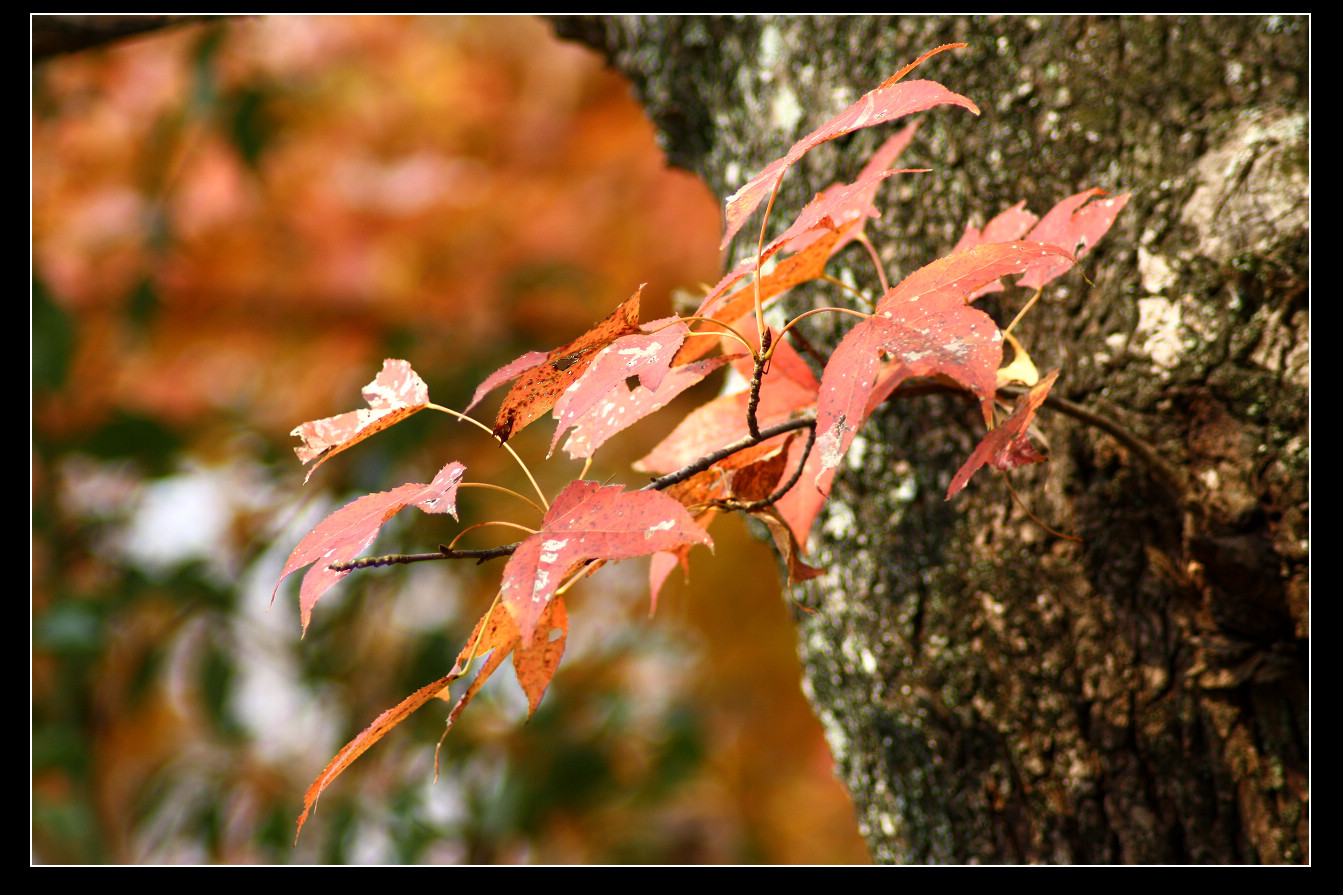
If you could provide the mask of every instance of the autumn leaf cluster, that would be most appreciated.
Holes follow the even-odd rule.
[[[926,172],[892,167],[916,134],[918,122],[904,126],[875,152],[852,183],[834,185],[816,196],[780,235],[766,242],[764,235],[775,195],[790,166],[814,147],[847,134],[944,105],[979,114],[975,103],[933,81],[905,80],[906,74],[951,44],[928,52],[807,135],[725,201],[725,247],[764,204],[766,211],[755,251],[710,289],[692,315],[642,321],[640,290],[586,332],[548,351],[529,351],[484,380],[463,412],[437,406],[406,360],[389,360],[364,393],[369,407],[301,425],[299,459],[314,466],[423,409],[463,418],[497,388],[510,385],[491,424],[470,420],[511,452],[509,442],[520,430],[550,414],[557,422],[550,448],[587,460],[621,430],[666,407],[677,395],[725,366],[735,367],[743,384],[690,411],[665,440],[635,464],[653,480],[637,491],[580,477],[550,499],[536,487],[538,523],[512,544],[459,549],[456,539],[429,554],[360,558],[383,524],[406,507],[457,517],[456,491],[469,485],[463,464],[450,460],[429,483],[411,483],[359,498],[329,516],[293,550],[280,579],[311,565],[299,590],[304,628],[322,594],[363,566],[415,561],[506,558],[497,594],[446,676],[422,688],[379,717],[336,755],[306,794],[300,829],[323,790],[353,761],[411,712],[435,698],[450,702],[449,728],[484,682],[509,655],[534,712],[558,666],[568,632],[567,591],[604,564],[649,555],[651,601],[675,566],[687,567],[692,546],[713,546],[707,527],[720,512],[747,512],[767,525],[791,582],[821,574],[804,560],[808,535],[853,441],[877,407],[915,385],[948,389],[967,397],[988,431],[951,480],[948,500],[985,464],[1004,471],[1046,459],[1030,440],[1029,427],[1059,374],[1038,375],[1024,346],[972,302],[1009,284],[1038,291],[1063,274],[1108,230],[1128,198],[1092,189],[1067,197],[1038,219],[1020,203],[966,233],[951,251],[890,286],[873,302],[844,298],[771,327],[764,315],[790,288],[824,278],[828,260],[855,241],[872,250],[863,225],[880,214],[876,197],[886,179]],[[813,369],[801,331],[807,317],[834,312],[856,319],[836,348]],[[999,413],[1000,389],[1015,383],[1028,389],[1005,415]],[[453,703],[449,687],[483,661],[468,688]],[[1012,363],[1004,364],[1004,341],[1013,346]]]

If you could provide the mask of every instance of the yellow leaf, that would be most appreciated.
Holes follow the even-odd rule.
[[[1039,380],[1039,373],[1029,355],[1014,336],[1010,333],[1005,333],[1006,338],[1014,350],[1014,357],[1012,362],[997,370],[997,387],[1000,388],[1013,382],[1019,382],[1029,387],[1035,385]]]

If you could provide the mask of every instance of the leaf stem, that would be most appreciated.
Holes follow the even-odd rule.
[[[499,520],[491,520],[471,525],[459,532],[447,546],[447,551],[453,551],[458,540],[468,532],[475,529],[491,525],[496,525],[516,528],[529,534],[536,534],[535,530],[518,524]]]
[[[816,314],[827,312],[834,312],[847,314],[858,317],[865,320],[870,318],[872,315],[846,308],[836,307],[823,307],[804,312],[786,323],[780,332],[775,344],[796,324],[807,317]]]
[[[482,488],[502,492],[513,496],[526,503],[535,509],[544,517],[546,510],[536,503],[525,496],[511,489],[489,483],[467,482],[463,482],[458,485],[458,489],[469,487]]]
[[[861,233],[854,239],[865,247],[874,264],[881,286],[883,295],[889,291],[890,287],[882,264],[877,251],[875,247],[865,233]]]
[[[857,299],[870,308],[874,308],[874,304],[865,296],[860,291],[839,279],[830,275],[823,275],[817,278],[817,279],[831,283],[854,295]]]
[[[696,321],[712,323],[722,327],[727,330],[727,334],[733,337],[743,345],[754,356],[755,352],[750,342],[729,324],[711,317],[690,316],[690,317],[679,318],[681,322]],[[722,338],[722,334],[693,331],[687,333],[687,337],[694,336],[713,336]]]
[[[766,329],[763,316],[763,308],[761,286],[761,268],[763,264],[763,243],[770,214],[782,181],[782,170],[777,177],[766,207],[758,239],[756,265],[753,278],[754,309],[756,320],[758,341],[763,342]]]
[[[542,504],[548,513],[549,507],[549,502],[527,466],[516,452],[511,445],[501,441],[500,444],[507,449],[522,469],[538,495]],[[484,424],[464,414],[430,402],[427,407],[453,416],[462,421],[467,421],[481,429],[495,438],[494,431]]]
[[[1008,334],[1033,306],[1041,296],[1043,287],[1040,287],[1026,304],[1003,331],[1004,337]]]
[[[1060,538],[1082,544],[1082,539],[1076,536],[1063,533],[1052,528],[1036,516],[1020,497],[1011,483],[1010,478],[1005,470],[999,469],[997,471],[1016,504],[1029,518],[1046,531]]]

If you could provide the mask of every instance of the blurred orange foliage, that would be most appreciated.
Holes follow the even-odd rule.
[[[429,375],[446,373],[473,348],[516,337],[550,340],[609,312],[613,298],[649,281],[648,295],[665,302],[670,287],[715,277],[715,205],[690,174],[664,169],[646,120],[633,113],[626,86],[585,49],[553,40],[538,21],[510,18],[275,17],[233,23],[214,60],[213,97],[201,97],[189,32],[60,60],[42,72],[43,100],[57,111],[34,114],[34,243],[36,271],[62,307],[79,316],[83,336],[68,399],[42,406],[42,426],[88,425],[102,406],[114,405],[189,424],[204,414],[243,408],[258,427],[281,438],[294,422],[330,412],[379,364],[382,339],[407,329],[430,350],[414,362]],[[137,289],[149,283],[158,311],[144,332],[128,332],[123,320]],[[239,142],[261,141],[251,165]]]
[[[461,408],[484,374],[528,349],[547,349],[587,329],[643,283],[646,320],[670,313],[670,291],[718,279],[719,205],[695,176],[668,168],[627,85],[587,49],[555,40],[543,23],[526,17],[275,16],[182,29],[45,62],[35,68],[32,125],[33,268],[35,282],[74,334],[59,385],[34,383],[34,738],[35,858],[44,861],[315,861],[333,852],[269,852],[250,825],[294,815],[313,765],[292,768],[205,735],[180,687],[183,663],[167,661],[149,699],[132,673],[152,648],[203,642],[171,586],[149,582],[93,532],[92,495],[107,492],[97,512],[134,505],[151,479],[119,484],[115,468],[83,472],[85,444],[119,414],[153,420],[182,439],[178,466],[229,462],[284,463],[272,477],[296,494],[303,478],[287,433],[298,423],[350,409],[386,356],[406,357],[428,381],[434,401]],[[636,623],[643,634],[665,625],[706,645],[688,695],[706,718],[710,755],[667,804],[574,806],[514,853],[426,850],[424,859],[602,861],[638,812],[657,814],[671,830],[652,860],[802,862],[865,861],[846,797],[831,775],[829,754],[799,692],[791,628],[774,582],[769,548],[723,526],[717,558],[697,558],[693,585],[670,585],[656,620]],[[209,845],[172,848],[140,818],[145,789],[167,762],[184,774],[189,753],[205,760],[222,818]],[[109,610],[114,637],[74,665],[47,644],[47,620],[115,594],[135,593]],[[78,852],[52,818],[87,784],[95,804],[98,848]],[[237,545],[275,537],[268,507],[238,506],[224,533]],[[88,778],[45,764],[39,752],[59,734],[83,737]],[[379,746],[403,765],[433,752],[428,740]],[[649,759],[628,746],[615,767],[636,779]],[[501,462],[494,455],[436,457],[478,463],[478,480]],[[566,670],[578,690],[594,668],[577,660]],[[349,690],[376,705],[389,692],[362,684]],[[618,683],[641,699],[636,665]],[[405,646],[362,647],[403,662]],[[83,692],[84,715],[67,707],[68,692]],[[249,779],[245,793],[218,778]],[[312,747],[318,768],[330,750]],[[405,581],[388,576],[380,593]]]

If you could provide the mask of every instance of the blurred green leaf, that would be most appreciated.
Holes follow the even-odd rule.
[[[32,383],[35,390],[44,389],[58,390],[64,386],[76,339],[73,321],[62,308],[52,302],[50,294],[41,279],[35,277],[33,281],[32,320]]]

